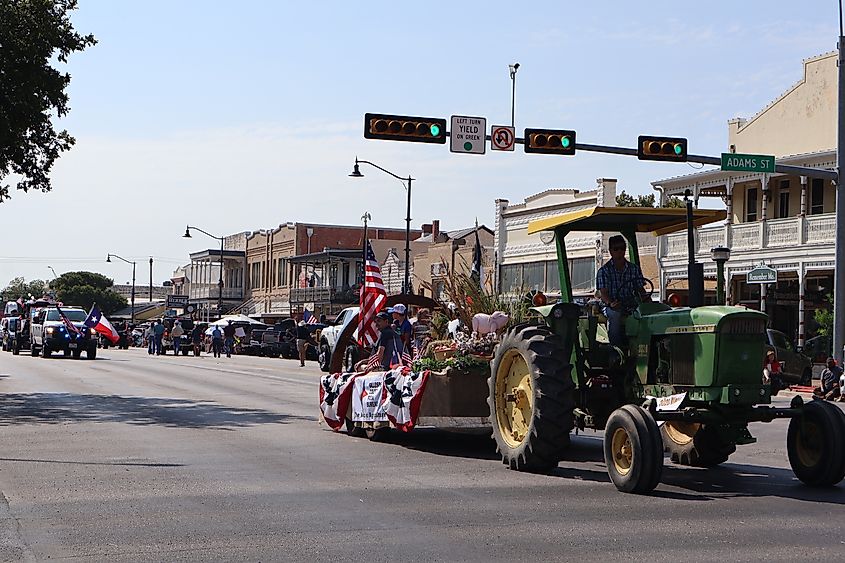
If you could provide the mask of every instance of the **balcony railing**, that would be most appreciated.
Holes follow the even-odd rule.
[[[304,303],[352,303],[358,301],[358,295],[355,291],[336,286],[324,286],[321,287],[292,288],[290,294],[290,302],[299,304]]]
[[[190,290],[190,299],[218,299],[218,287],[215,285],[208,285],[210,286],[192,287]],[[224,287],[222,295],[223,299],[232,299],[243,300],[243,288],[234,288]]]
[[[800,246],[834,244],[835,240],[835,214],[829,214],[802,217],[793,217],[748,223],[697,228],[694,239],[696,256],[704,257],[709,256],[711,248],[726,245],[736,252],[749,252]],[[685,231],[665,236],[661,257],[666,261],[687,261],[687,235]]]

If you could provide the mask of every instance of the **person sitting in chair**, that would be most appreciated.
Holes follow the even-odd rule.
[[[643,289],[643,275],[639,266],[626,260],[625,256],[626,246],[625,238],[620,235],[614,235],[609,240],[611,259],[598,270],[596,280],[596,286],[604,307],[604,313],[607,318],[608,337],[611,345],[624,348],[627,340],[624,326],[625,318],[636,308],[635,291],[644,300],[648,300],[648,296]]]

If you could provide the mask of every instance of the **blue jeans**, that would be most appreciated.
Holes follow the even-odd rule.
[[[175,356],[176,355],[180,354],[179,353],[181,341],[181,337],[174,337],[173,340],[173,344]]]
[[[161,355],[162,351],[162,335],[155,335],[154,338],[154,353],[157,355]]]
[[[627,343],[627,338],[625,332],[625,321],[626,315],[624,311],[604,306],[604,313],[607,318],[607,324],[608,336],[610,344],[623,349]]]

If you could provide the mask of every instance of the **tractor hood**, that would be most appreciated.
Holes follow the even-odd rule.
[[[642,314],[642,319],[650,328],[652,334],[707,333],[723,332],[748,334],[755,333],[763,334],[766,328],[768,317],[763,313],[742,307],[726,306],[702,306],[704,307],[667,309],[650,314]]]

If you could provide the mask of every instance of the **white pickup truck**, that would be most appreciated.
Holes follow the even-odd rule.
[[[329,372],[332,356],[335,352],[336,345],[339,337],[348,324],[358,314],[359,306],[345,308],[341,311],[336,318],[333,324],[322,329],[318,349],[318,360],[321,371]],[[359,358],[359,351],[357,345],[353,344],[341,352],[344,354],[343,367],[344,371],[351,371]],[[357,340],[357,329],[353,335],[353,340]]]

